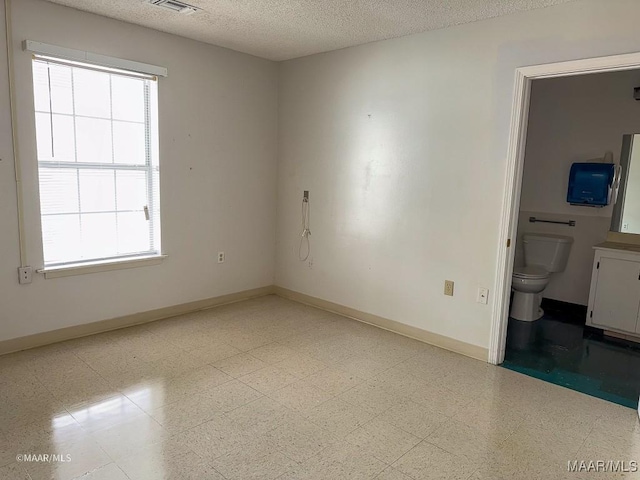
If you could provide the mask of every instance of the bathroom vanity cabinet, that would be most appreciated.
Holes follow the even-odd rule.
[[[640,336],[640,246],[621,244],[606,242],[594,247],[595,251],[586,324],[590,326],[627,335]]]

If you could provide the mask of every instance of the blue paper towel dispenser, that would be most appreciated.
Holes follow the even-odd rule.
[[[611,199],[612,185],[615,175],[615,165],[611,163],[575,163],[571,166],[567,196],[567,202],[573,205],[600,207],[608,205]]]

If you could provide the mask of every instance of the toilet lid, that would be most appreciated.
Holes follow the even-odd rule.
[[[523,267],[515,267],[513,272],[513,276],[519,278],[537,279],[541,279],[548,278],[549,274],[543,267],[535,266],[525,266]]]

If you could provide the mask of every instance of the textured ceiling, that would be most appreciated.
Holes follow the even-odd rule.
[[[48,0],[55,3],[167,32],[273,60],[284,60],[361,44],[475,21],[527,10],[565,3],[573,0],[186,0],[190,4],[203,9],[194,15],[183,15],[150,5],[147,0]]]

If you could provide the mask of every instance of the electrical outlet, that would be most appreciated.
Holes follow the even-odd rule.
[[[225,252],[218,252],[217,262],[220,263],[224,263],[225,261]]]
[[[26,266],[28,267],[22,267],[18,268],[19,278],[19,283],[22,284],[28,284],[32,283],[32,267]]]
[[[488,299],[489,291],[487,288],[479,287],[477,293],[477,297],[476,299],[477,303],[486,304],[488,303]]]
[[[444,291],[444,295],[451,296],[455,295],[454,294],[454,282],[449,280],[445,280]]]

